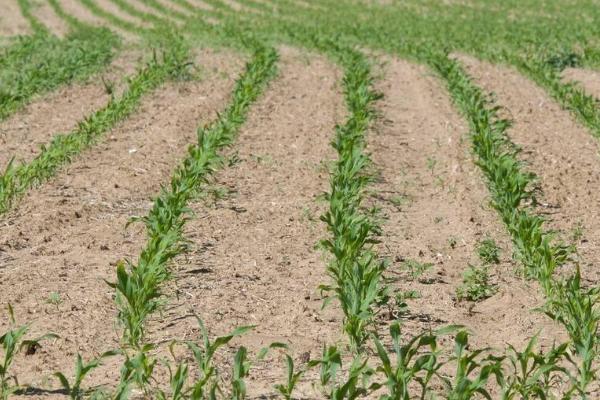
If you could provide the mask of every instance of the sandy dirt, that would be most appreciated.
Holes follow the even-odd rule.
[[[247,346],[252,354],[274,341],[288,343],[295,360],[319,357],[324,343],[332,344],[344,338],[341,332],[341,312],[335,304],[320,312],[322,301],[317,289],[320,284],[328,282],[323,255],[314,245],[327,234],[318,218],[325,204],[317,202],[317,197],[328,188],[328,172],[320,162],[336,157],[329,145],[336,123],[342,121],[345,110],[339,84],[341,72],[319,56],[303,54],[283,47],[281,51],[280,73],[264,96],[252,107],[250,115],[229,155],[237,160],[236,164],[218,173],[214,184],[225,192],[224,197],[212,202],[210,197],[191,205],[196,217],[187,224],[187,236],[194,246],[189,254],[176,265],[178,299],[165,316],[154,324],[156,343],[175,338],[192,339],[199,336],[193,312],[203,317],[212,335],[224,334],[241,325],[257,325],[254,330],[234,343]],[[253,395],[273,392],[272,385],[280,381],[285,373],[282,359],[255,366],[247,386]],[[223,361],[231,361],[233,354],[228,352]],[[312,390],[308,384],[299,393]]]
[[[600,201],[594,188],[600,186],[600,164],[598,156],[599,149],[598,142],[568,111],[564,110],[541,89],[512,68],[481,62],[469,57],[461,57],[469,72],[484,89],[496,95],[498,104],[504,107],[509,118],[514,121],[514,126],[507,131],[512,141],[523,148],[520,156],[527,164],[529,169],[540,177],[541,191],[537,211],[545,216],[547,228],[557,231],[565,242],[573,242],[577,245],[583,276],[593,282],[597,282],[599,271],[596,265],[600,257],[598,249],[600,242]],[[575,232],[579,230],[582,235],[579,239]]]
[[[87,358],[118,346],[120,337],[112,291],[103,280],[114,280],[116,262],[124,257],[135,258],[145,241],[145,231],[139,223],[125,230],[125,225],[131,216],[146,214],[162,184],[167,183],[174,168],[185,155],[187,145],[195,141],[197,127],[213,119],[228,101],[234,80],[244,66],[238,57],[229,53],[205,51],[198,59],[205,71],[204,80],[197,82],[172,83],[145,98],[138,112],[107,135],[107,139],[82,155],[49,182],[31,193],[17,209],[0,219],[0,304],[12,303],[19,321],[32,323],[32,335],[55,331],[61,338],[47,344],[33,356],[20,355],[16,361],[14,371],[22,382],[44,389],[57,384],[49,381],[48,376],[55,371],[71,372],[75,355],[79,351]],[[118,379],[118,359],[90,377],[90,383],[115,383]],[[0,333],[7,327],[7,319],[4,313],[0,319]],[[58,304],[48,304],[53,292],[60,297]]]
[[[574,81],[578,82],[584,88],[587,93],[592,95],[598,99],[600,98],[600,72],[588,69],[574,68],[568,68],[563,71],[562,77],[565,82]]]
[[[402,318],[405,333],[413,335],[427,329],[452,324],[463,324],[473,332],[472,343],[478,347],[491,347],[503,350],[508,343],[520,347],[541,328],[541,340],[546,344],[562,334],[545,316],[532,310],[543,302],[535,283],[523,282],[514,272],[517,267],[511,260],[511,244],[506,231],[497,214],[489,205],[489,195],[482,176],[472,161],[467,126],[451,104],[445,89],[424,67],[393,59],[384,68],[385,78],[377,85],[384,96],[380,107],[383,115],[369,141],[369,149],[380,177],[375,187],[376,205],[381,208],[384,219],[380,253],[391,261],[387,275],[398,280],[392,285],[397,291],[417,290],[422,297],[408,301],[410,311]],[[491,282],[497,286],[497,293],[482,302],[457,301],[455,293],[469,264],[481,265],[476,250],[479,242],[489,237],[494,239],[502,249],[500,264],[490,266]],[[433,265],[425,274],[413,280],[405,265],[410,260]],[[396,318],[383,313],[382,319]]]
[[[22,15],[17,0],[4,0],[2,3],[2,11],[0,14],[0,36],[26,35],[32,33],[28,22]]]
[[[67,133],[76,128],[79,121],[106,105],[110,98],[106,90],[104,82],[115,84],[115,95],[118,96],[126,86],[125,78],[129,75],[134,73],[141,57],[140,51],[124,51],[106,70],[90,79],[90,83],[64,86],[47,95],[41,96],[28,105],[23,109],[0,123],[0,144],[3,150],[0,154],[0,170],[3,171],[10,159],[14,157],[14,162],[29,161],[39,154],[40,146],[49,143],[52,137],[58,133]]]

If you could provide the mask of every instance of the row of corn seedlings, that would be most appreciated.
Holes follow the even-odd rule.
[[[198,130],[198,143],[190,147],[188,156],[174,174],[170,183],[155,200],[154,206],[147,216],[142,219],[147,229],[148,241],[136,263],[126,262],[119,264],[117,271],[117,281],[110,285],[115,289],[120,321],[124,327],[123,338],[126,343],[126,359],[122,372],[119,398],[125,395],[133,384],[147,390],[156,360],[149,359],[148,352],[152,347],[145,342],[145,325],[148,317],[158,309],[163,302],[161,286],[170,277],[169,262],[176,256],[184,251],[183,227],[190,215],[186,205],[194,196],[198,188],[223,161],[218,152],[232,143],[245,119],[250,106],[255,101],[276,71],[277,52],[272,48],[254,43],[254,53],[243,74],[236,83],[231,103],[213,124]],[[188,373],[188,366],[180,363],[173,377],[180,385],[173,389],[172,398],[204,398],[196,396],[203,393],[203,389],[191,387],[183,389]],[[245,350],[240,349],[236,361],[237,375],[240,380],[247,374],[245,370],[247,365]],[[209,383],[198,381],[194,386],[199,385],[203,388]],[[239,381],[236,390],[245,392]],[[233,335],[241,334],[246,328],[240,328]],[[197,357],[206,356],[194,351]],[[208,372],[205,365],[203,375]],[[216,346],[223,344],[221,339]]]
[[[578,358],[574,362],[578,371],[572,378],[572,391],[587,399],[586,389],[596,377],[594,361],[598,354],[598,323],[600,319],[600,312],[597,308],[599,289],[587,290],[581,287],[579,268],[564,278],[558,274],[560,267],[565,268],[574,249],[556,241],[552,234],[543,230],[543,218],[533,213],[532,208],[535,203],[535,175],[525,171],[522,164],[518,159],[518,150],[505,133],[511,122],[497,116],[498,109],[471,81],[458,62],[440,54],[431,56],[431,65],[446,80],[453,99],[470,122],[472,143],[477,163],[487,180],[494,208],[498,211],[512,238],[517,257],[523,264],[526,276],[537,279],[544,291],[547,301],[544,310],[550,317],[564,326],[569,335],[571,349]]]
[[[371,161],[365,151],[365,137],[368,127],[374,116],[373,103],[381,96],[372,89],[373,80],[368,60],[358,51],[335,48],[335,43],[328,41],[317,45],[333,48],[345,69],[345,73],[343,81],[346,104],[350,115],[344,124],[337,126],[332,144],[338,156],[331,178],[330,191],[325,195],[330,209],[320,218],[327,224],[331,237],[322,241],[322,245],[332,254],[327,270],[334,284],[320,286],[322,291],[333,294],[339,301],[344,313],[344,330],[348,335],[352,347],[358,350],[362,348],[369,336],[376,313],[376,305],[386,299],[387,289],[382,280],[385,265],[377,256],[372,248],[380,229],[372,214],[364,210],[362,203],[367,185],[371,180],[368,170]]]
[[[7,211],[15,201],[28,190],[54,175],[59,168],[70,161],[76,155],[93,144],[106,132],[134,112],[142,97],[149,92],[164,83],[169,77],[181,77],[185,70],[187,60],[188,48],[180,37],[173,35],[172,47],[163,53],[161,58],[155,55],[153,59],[130,79],[128,87],[119,98],[111,98],[106,105],[86,118],[70,133],[63,135],[55,135],[49,144],[43,147],[41,153],[29,163],[16,164],[11,160],[0,178],[0,213]]]
[[[108,65],[114,57],[115,51],[119,44],[118,38],[105,28],[97,28],[86,26],[80,26],[62,40],[44,30],[38,30],[33,35],[16,37],[7,47],[3,48],[0,58],[0,120],[5,119],[31,100],[33,96],[50,91],[61,85],[88,78]],[[23,15],[28,15],[28,2],[22,0]]]

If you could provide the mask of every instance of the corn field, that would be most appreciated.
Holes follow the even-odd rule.
[[[0,399],[248,399],[513,400],[522,399],[600,399],[600,198],[596,189],[600,183],[600,11],[593,1],[390,0],[3,0],[0,15],[0,310]]]

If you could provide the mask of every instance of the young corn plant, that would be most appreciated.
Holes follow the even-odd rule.
[[[562,282],[554,276],[555,270],[570,261],[574,248],[554,241],[553,233],[544,231],[542,218],[531,213],[531,206],[535,205],[535,175],[523,171],[521,163],[517,159],[517,150],[505,134],[510,122],[497,116],[498,107],[490,107],[489,101],[472,82],[456,61],[448,59],[447,55],[436,54],[430,56],[430,63],[446,80],[455,101],[468,118],[471,125],[473,148],[479,165],[487,179],[493,206],[497,209],[511,236],[517,256],[524,266],[527,277],[538,279],[547,299],[546,314],[564,326],[570,337],[573,349],[579,359],[577,376],[573,378],[574,389],[582,398],[587,398],[586,389],[597,376],[593,361],[598,351],[597,337],[600,314],[597,309],[598,293],[597,289],[587,290],[581,289],[579,271]]]
[[[489,379],[494,376],[499,383],[503,381],[502,358],[495,357],[491,355],[484,357],[480,357],[489,349],[479,349],[468,352],[468,333],[465,331],[461,331],[456,335],[454,356],[450,359],[448,363],[456,363],[456,368],[454,376],[450,378],[439,375],[447,390],[445,396],[449,400],[469,400],[479,395],[491,400],[491,396],[486,387]]]
[[[567,351],[570,343],[564,343],[558,346],[554,346],[546,353],[536,351],[537,334],[528,343],[523,351],[519,351],[510,344],[506,358],[509,363],[510,370],[502,387],[502,400],[509,400],[522,399],[526,400],[535,398],[544,399],[552,398],[552,390],[557,390],[559,386],[570,380],[570,374],[565,366],[566,362],[573,363]]]
[[[38,347],[41,341],[59,337],[54,334],[47,334],[35,339],[25,339],[30,327],[28,324],[17,326],[12,307],[9,303],[8,307],[9,321],[10,325],[8,330],[0,336],[0,345],[2,346],[3,356],[0,360],[0,399],[7,400],[13,394],[20,389],[19,383],[17,377],[10,374],[10,368],[18,352],[24,349],[32,350]]]
[[[54,374],[59,380],[63,388],[69,397],[73,400],[80,400],[86,395],[90,393],[90,391],[83,390],[81,386],[86,376],[93,370],[99,367],[103,359],[119,354],[117,351],[109,351],[93,359],[86,363],[85,364],[80,354],[77,354],[73,381],[69,382],[68,378],[61,372],[57,372]]]
[[[218,152],[233,142],[239,129],[244,122],[250,106],[258,97],[276,70],[277,52],[255,41],[247,41],[253,45],[254,54],[251,61],[247,63],[245,71],[236,83],[230,104],[214,123],[198,130],[197,143],[189,147],[188,155],[174,173],[169,186],[162,189],[148,215],[139,219],[145,224],[148,238],[146,245],[141,253],[137,263],[120,262],[117,267],[117,282],[108,284],[115,289],[120,321],[123,327],[123,339],[126,345],[124,351],[126,359],[121,371],[121,382],[117,391],[117,399],[127,399],[133,386],[137,386],[150,396],[150,385],[157,362],[150,354],[153,346],[145,342],[145,325],[148,317],[160,308],[164,301],[161,290],[162,284],[170,278],[169,263],[175,257],[185,251],[186,244],[183,235],[183,228],[189,217],[188,202],[196,195],[199,185],[206,183],[208,176],[221,166],[224,161]],[[228,337],[218,338],[213,344],[209,343],[205,332],[205,350],[188,342],[188,346],[201,367],[201,378],[189,389],[190,399],[214,398],[219,389],[211,361],[215,350],[226,343],[233,337],[244,332],[248,328],[241,328]],[[245,349],[240,349],[235,361],[234,378],[232,382],[232,397],[242,400],[245,396],[244,380],[249,370]],[[174,396],[187,396],[188,390],[183,391],[182,382],[187,372],[187,365],[179,364],[175,372],[171,374],[171,384]]]
[[[387,389],[387,393],[381,397],[381,400],[409,400],[415,397],[411,391],[414,384],[420,386],[422,399],[430,390],[430,385],[438,370],[444,364],[438,359],[437,340],[437,334],[430,334],[426,333],[412,337],[406,344],[401,344],[401,328],[399,323],[395,322],[390,327],[390,335],[392,340],[394,364],[387,350],[377,336],[373,337],[380,363],[376,370],[386,378],[383,384]]]
[[[336,400],[353,400],[365,396],[379,386],[376,384],[368,384],[375,371],[368,366],[368,358],[364,358],[360,355],[355,355],[346,376],[340,378],[338,374],[342,369],[342,358],[336,346],[324,347],[323,356],[320,360],[314,360],[309,362],[309,368],[321,366],[320,379],[320,383],[324,391],[324,396],[329,399]]]
[[[574,351],[578,356],[577,365],[578,373],[574,380],[574,386],[579,395],[583,398],[587,398],[586,388],[597,379],[597,368],[594,363],[599,353],[598,325],[600,320],[600,310],[598,304],[600,297],[600,288],[594,288],[586,290],[581,288],[581,279],[579,269],[573,276],[555,286],[554,293],[545,306],[547,315],[564,326],[570,337]]]

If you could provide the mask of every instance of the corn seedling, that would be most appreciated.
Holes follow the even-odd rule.
[[[465,331],[461,331],[456,335],[455,342],[455,350],[454,355],[449,362],[456,363],[456,371],[452,379],[441,376],[443,382],[447,390],[445,397],[449,400],[466,400],[471,399],[477,394],[491,400],[491,397],[486,387],[488,381],[491,377],[495,377],[500,382],[503,380],[502,359],[493,356],[481,357],[487,350],[481,349],[471,351],[467,351],[468,345],[468,333]]]
[[[170,260],[185,250],[182,230],[188,215],[187,202],[195,195],[198,185],[205,183],[207,177],[222,164],[223,160],[217,152],[232,143],[238,130],[245,119],[249,106],[258,96],[275,71],[277,55],[273,49],[257,45],[253,60],[247,64],[245,73],[238,80],[234,89],[232,102],[215,123],[198,131],[198,143],[190,147],[188,156],[172,177],[170,187],[164,188],[155,201],[152,209],[148,215],[142,219],[147,229],[148,241],[136,264],[130,263],[120,263],[117,269],[117,282],[111,285],[117,292],[116,300],[119,307],[119,318],[125,328],[124,337],[132,348],[137,348],[143,343],[145,322],[147,317],[159,308],[161,301],[160,285],[171,276],[167,267]]]
[[[338,377],[338,373],[342,368],[342,358],[336,346],[324,347],[322,359],[309,362],[309,367],[321,366],[320,381],[326,398],[334,400],[353,400],[366,395],[370,390],[375,388],[378,385],[369,385],[369,382],[375,371],[367,365],[368,358],[363,358],[359,355],[355,356],[349,369],[346,377]]]
[[[383,396],[381,400],[408,400],[412,398],[411,389],[411,384],[418,384],[421,388],[421,399],[428,392],[431,381],[442,364],[438,359],[438,354],[436,338],[433,334],[423,334],[413,337],[405,344],[401,344],[401,329],[399,322],[395,322],[390,326],[390,330],[395,360],[395,365],[378,337],[373,337],[380,363],[376,371],[384,375],[385,380],[383,384],[387,389],[387,393]]]
[[[511,370],[507,376],[504,384],[502,396],[502,400],[525,399],[537,398],[542,399],[550,398],[548,394],[566,381],[570,380],[569,371],[563,366],[565,360],[572,362],[567,351],[570,343],[564,343],[558,346],[553,346],[547,353],[537,352],[535,348],[537,343],[537,334],[528,343],[523,351],[519,351],[511,345],[508,350],[507,357]]]
[[[26,348],[28,352],[33,352],[38,347],[40,342],[47,339],[57,338],[58,336],[54,334],[47,334],[41,337],[34,339],[25,339],[30,327],[28,324],[17,326],[13,310],[9,303],[8,308],[9,319],[10,325],[8,330],[0,336],[0,344],[4,353],[0,363],[0,399],[6,400],[16,391],[20,389],[19,383],[17,377],[10,374],[10,368],[18,352]]]
[[[546,312],[552,319],[562,324],[569,334],[575,353],[579,356],[578,365],[578,374],[575,380],[575,387],[583,398],[587,398],[586,387],[597,378],[597,369],[593,363],[598,354],[598,324],[600,320],[600,311],[598,307],[600,292],[599,288],[583,290],[580,284],[581,279],[579,269],[575,274],[554,287],[555,291],[553,295],[545,306]]]
[[[103,359],[113,356],[120,353],[115,351],[111,351],[105,353],[98,357],[93,359],[86,363],[84,363],[80,354],[77,354],[73,381],[69,382],[68,378],[61,372],[57,372],[54,374],[59,380],[63,388],[69,397],[73,400],[80,400],[90,392],[81,388],[84,379],[91,371],[100,366]]]
[[[346,102],[351,115],[344,125],[336,127],[336,135],[332,145],[339,155],[331,179],[331,188],[326,197],[329,203],[329,209],[321,218],[327,225],[332,237],[320,243],[334,256],[327,269],[335,284],[329,285],[321,285],[321,291],[334,294],[339,301],[345,314],[344,329],[350,339],[351,345],[356,349],[360,349],[368,337],[368,329],[376,313],[375,306],[387,299],[387,289],[381,279],[386,266],[371,249],[380,230],[375,220],[361,209],[361,203],[367,185],[371,179],[365,170],[371,162],[364,151],[364,137],[369,124],[373,117],[372,103],[381,97],[371,89],[373,79],[370,75],[370,66],[361,53],[336,47],[346,71],[344,82]],[[328,42],[322,43],[317,41],[319,45],[329,48],[337,45]]]
[[[7,48],[0,58],[0,121],[8,117],[28,103],[35,95],[49,92],[65,84],[86,79],[105,68],[111,61],[120,42],[115,35],[105,28],[87,27],[82,27],[70,33],[64,40],[42,32],[29,36],[21,37]]]

